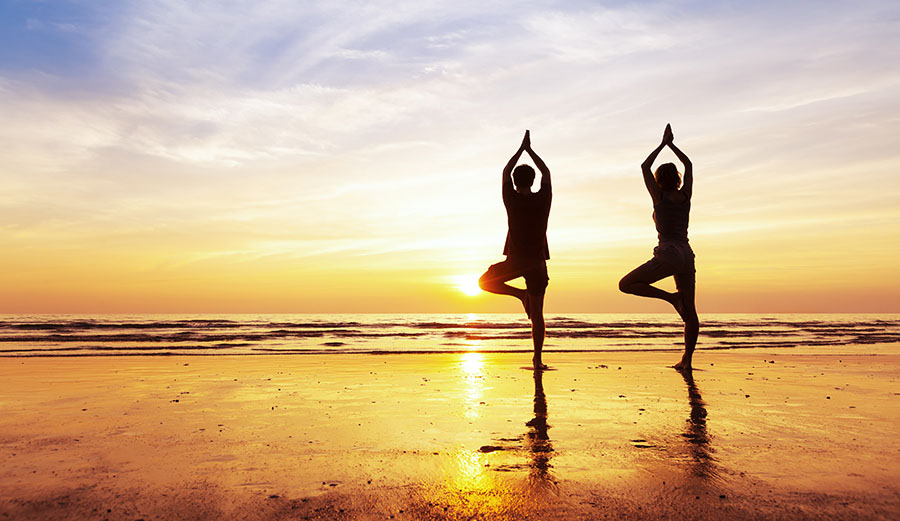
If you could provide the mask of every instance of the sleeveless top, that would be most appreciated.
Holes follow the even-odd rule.
[[[546,233],[552,196],[550,189],[543,186],[538,192],[523,194],[515,192],[510,183],[503,188],[503,200],[506,207],[508,220],[508,231],[503,254],[515,259],[545,260],[550,258]]]
[[[676,202],[670,201],[663,195],[654,206],[653,218],[658,232],[658,238],[660,242],[688,242],[688,236],[687,232],[688,228],[690,207],[690,200],[686,198],[684,201]]]

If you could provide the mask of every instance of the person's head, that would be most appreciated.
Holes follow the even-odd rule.
[[[526,190],[531,188],[535,178],[535,171],[531,166],[523,164],[517,166],[512,173],[514,183],[517,190]]]
[[[664,163],[659,166],[655,172],[655,178],[657,183],[663,191],[668,191],[677,190],[680,186],[681,182],[680,175],[676,167],[673,163]]]

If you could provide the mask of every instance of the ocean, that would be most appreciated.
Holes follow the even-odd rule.
[[[531,352],[530,327],[524,316],[509,314],[227,314],[117,315],[0,315],[0,357],[219,355],[294,355],[358,353],[377,355],[402,353]],[[900,353],[900,314],[710,314],[702,316],[698,350],[763,349],[800,353],[869,354]],[[557,314],[547,316],[546,352],[681,351],[682,326],[675,316],[658,314]]]

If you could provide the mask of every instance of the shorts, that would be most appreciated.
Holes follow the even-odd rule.
[[[547,268],[546,261],[542,260],[535,261],[529,260],[524,261],[518,260],[510,260],[508,257],[507,260],[491,265],[481,278],[483,279],[487,278],[493,281],[504,282],[520,277],[524,277],[526,284],[526,290],[530,295],[540,296],[544,295],[549,282],[549,278]]]
[[[695,256],[689,244],[685,242],[663,242],[653,249],[653,258],[642,265],[634,271],[639,271],[643,280],[653,282],[669,276],[676,276],[676,285],[680,290],[684,284],[695,285]]]
[[[651,262],[656,261],[671,270],[672,274],[688,274],[696,272],[694,261],[695,257],[690,245],[686,242],[663,242],[653,249],[653,258]]]

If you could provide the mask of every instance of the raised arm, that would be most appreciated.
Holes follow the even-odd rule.
[[[651,169],[653,164],[661,151],[667,144],[670,139],[671,133],[670,125],[667,125],[662,141],[647,157],[641,165],[641,169],[646,187],[652,198],[655,204],[661,196],[661,189],[655,178]]]
[[[531,147],[529,138],[528,146],[524,149],[529,155],[541,174],[541,185],[540,190],[551,190],[551,178],[549,169],[544,162]]]
[[[511,175],[513,170],[518,162],[519,158],[526,148],[530,148],[530,134],[528,130],[526,130],[522,143],[519,148],[504,167],[503,172],[502,186],[505,190],[507,188],[512,188],[512,182]]]
[[[692,185],[693,181],[692,170],[692,164],[689,158],[673,143],[673,138],[669,140],[668,145],[673,152],[683,164],[684,168],[684,173],[682,182],[682,186],[680,190],[689,200],[692,195]]]

